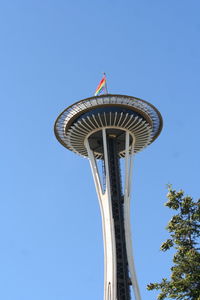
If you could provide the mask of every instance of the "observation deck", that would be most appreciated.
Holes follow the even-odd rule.
[[[90,144],[94,152],[96,158],[103,158],[103,150],[100,142],[101,138],[101,128],[107,128],[111,135],[115,135],[118,137],[119,149],[118,157],[124,157],[125,153],[124,140],[124,134],[121,130],[128,130],[135,139],[134,154],[140,151],[155,140],[159,134],[162,128],[162,118],[158,110],[151,104],[141,99],[130,96],[109,94],[87,98],[77,102],[65,109],[58,117],[55,123],[54,131],[58,140],[63,146],[76,153],[85,157],[88,157],[88,153],[85,144],[85,139],[92,133],[90,140]]]

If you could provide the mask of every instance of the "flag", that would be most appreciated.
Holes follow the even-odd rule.
[[[96,96],[100,94],[103,90],[106,91],[106,77],[105,74],[97,87],[94,95]]]

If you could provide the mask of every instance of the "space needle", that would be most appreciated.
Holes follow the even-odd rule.
[[[141,300],[135,269],[133,256],[130,214],[131,182],[132,176],[133,156],[140,151],[152,143],[158,136],[162,129],[162,117],[158,110],[151,104],[146,101],[132,96],[113,94],[103,94],[87,98],[79,101],[66,108],[57,118],[54,129],[56,137],[62,145],[73,152],[89,159],[101,211],[104,247],[104,300],[131,300],[131,286],[136,300]]]

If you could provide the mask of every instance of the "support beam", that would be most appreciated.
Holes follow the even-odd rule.
[[[105,177],[105,190],[103,190],[102,184],[100,178],[100,173],[97,166],[97,162],[93,151],[90,145],[90,140],[88,136],[85,142],[85,147],[86,147],[95,184],[99,201],[102,219],[104,246],[104,300],[131,300],[130,285],[133,285],[134,294],[136,300],[141,300],[135,272],[134,263],[132,253],[132,248],[130,222],[130,196],[131,184],[132,164],[134,149],[134,137],[130,138],[130,133],[125,130],[125,168],[124,191],[123,193],[121,178],[120,161],[118,153],[118,144],[117,137],[111,134],[109,136],[109,131],[104,128],[103,127],[101,141],[104,153],[103,158],[105,168],[102,175]]]

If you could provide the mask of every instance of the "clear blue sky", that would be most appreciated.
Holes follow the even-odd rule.
[[[107,73],[109,92],[135,96],[147,100],[156,106],[163,115],[164,127],[162,134],[153,144],[135,157],[132,203],[132,217],[135,257],[139,282],[143,300],[156,299],[156,293],[146,291],[146,284],[160,279],[169,274],[170,254],[160,252],[159,247],[168,235],[164,229],[171,215],[170,211],[164,207],[167,183],[172,183],[176,189],[180,188],[197,198],[199,191],[199,123],[200,97],[199,93],[200,39],[199,1],[170,0],[166,1],[104,0],[100,1],[28,0],[7,0],[0,3],[0,50],[1,148],[0,231],[0,300],[68,300],[74,299],[103,300],[103,248],[100,212],[88,161],[68,151],[58,143],[54,136],[53,130],[54,120],[61,111],[74,102],[92,95],[104,71]]]

